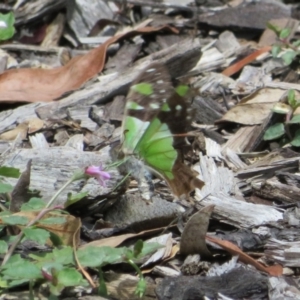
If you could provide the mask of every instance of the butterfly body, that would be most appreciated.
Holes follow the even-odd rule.
[[[167,181],[174,195],[179,196],[187,194],[196,187],[201,188],[203,184],[202,180],[197,179],[195,173],[183,163],[180,155],[179,148],[185,144],[184,136],[191,121],[192,116],[192,112],[185,97],[187,92],[187,86],[180,86],[174,89],[172,85],[170,76],[168,71],[164,65],[157,63],[153,63],[141,73],[131,86],[127,99],[122,127],[123,137],[122,136],[121,147],[122,153],[129,159],[134,156],[132,166],[136,165],[141,169],[141,164],[137,162],[142,160],[146,167]],[[132,172],[132,174],[138,181],[142,181],[141,176],[146,173],[142,170]]]

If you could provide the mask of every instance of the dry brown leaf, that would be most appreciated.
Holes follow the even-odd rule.
[[[239,104],[230,109],[220,120],[215,123],[232,122],[247,125],[254,125],[261,124],[270,113],[275,104],[279,101],[286,91],[282,89],[270,88],[263,88],[242,99]]]
[[[207,240],[216,244],[224,249],[233,255],[237,255],[239,256],[239,260],[247,264],[249,264],[253,266],[260,271],[265,272],[271,275],[272,276],[281,276],[283,270],[282,266],[278,265],[273,266],[269,267],[266,267],[245,253],[238,247],[229,241],[217,239],[217,238],[209,236],[205,236]]]
[[[258,50],[257,50],[246,57],[240,61],[232,65],[225,69],[222,73],[223,74],[227,76],[230,76],[236,73],[242,69],[245,65],[247,65],[257,58],[257,57],[266,52],[268,52],[270,51],[272,47],[271,46],[267,46],[263,48]]]
[[[29,134],[32,133],[36,132],[43,128],[44,124],[44,121],[38,118],[32,118],[27,121],[28,123],[28,132]]]
[[[154,229],[143,231],[139,233],[133,233],[125,234],[117,236],[113,236],[108,238],[103,239],[90,242],[79,247],[81,249],[82,249],[88,246],[102,247],[103,246],[117,247],[118,246],[126,240],[135,237],[145,236],[148,235],[153,234],[160,231],[164,230],[166,228],[157,228],[155,229]]]
[[[40,220],[43,220],[54,217],[61,217],[65,219],[65,222],[61,224],[43,224],[39,223],[35,224],[36,227],[44,229],[57,235],[61,240],[64,245],[73,246],[73,237],[77,246],[80,240],[79,237],[79,231],[76,229],[81,226],[81,222],[80,218],[77,218],[71,215],[61,214],[62,213],[52,211],[45,214]],[[28,218],[28,223],[36,218],[40,211],[22,211],[11,215],[14,216],[22,216]],[[52,245],[52,243],[49,239],[46,244]],[[1,218],[0,219],[0,224],[4,224]],[[17,226],[20,228],[24,228],[24,226]]]
[[[191,216],[186,225],[182,234],[180,244],[180,253],[184,255],[199,254],[202,256],[212,256],[206,246],[205,238],[207,231],[211,214],[214,208],[214,205],[210,205],[203,208],[198,212]]]
[[[22,140],[24,140],[27,136],[28,127],[28,123],[27,121],[20,124],[15,128],[11,130],[5,132],[0,135],[0,140],[11,141],[16,139],[19,134]]]
[[[76,57],[69,61],[65,66],[52,69],[20,69],[8,70],[0,75],[0,101],[4,102],[49,102],[59,97],[64,93],[78,88],[84,83],[103,70],[106,58],[106,52],[108,47],[112,44],[122,39],[140,34],[156,32],[165,29],[174,33],[178,33],[177,29],[171,27],[166,25],[157,28],[149,27],[140,28],[124,34],[120,34],[109,39],[103,44],[84,55]]]

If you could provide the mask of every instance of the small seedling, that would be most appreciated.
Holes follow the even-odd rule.
[[[300,101],[295,98],[295,90],[289,90],[288,95],[288,104],[284,103],[278,103],[274,106],[272,110],[276,113],[285,115],[285,122],[279,122],[269,127],[266,131],[263,138],[266,141],[273,140],[281,138],[288,139],[292,145],[296,147],[300,147],[300,127],[296,130],[291,130],[291,126],[296,124],[300,124],[300,114],[295,114],[296,110],[300,105]]]
[[[272,47],[272,53],[273,57],[281,57],[284,62],[286,65],[290,65],[296,58],[300,53],[300,49],[299,48],[300,44],[300,40],[298,40],[291,42],[289,41],[289,37],[291,33],[291,29],[289,28],[283,28],[283,29],[271,23],[267,23],[267,27],[275,33],[278,41]]]

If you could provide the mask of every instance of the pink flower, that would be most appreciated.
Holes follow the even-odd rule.
[[[101,165],[99,166],[90,166],[85,169],[85,174],[86,174],[90,176],[94,177],[98,180],[99,184],[105,187],[106,186],[105,181],[111,178],[111,176],[108,172],[104,171],[103,170],[102,166]]]

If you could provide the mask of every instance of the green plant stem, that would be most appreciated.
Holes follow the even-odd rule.
[[[132,259],[127,259],[127,261],[135,270],[138,274],[140,279],[144,278],[143,277],[143,275],[140,269],[134,262]]]
[[[290,140],[292,140],[292,136],[290,131],[290,127],[287,123],[290,121],[292,116],[293,116],[294,110],[291,109],[286,115],[286,121],[285,119],[286,123],[284,124],[285,130],[285,131]]]
[[[47,204],[45,208],[49,208],[52,205],[59,195],[61,193],[67,188],[67,186],[71,184],[74,180],[73,176],[72,178],[65,183],[53,196]]]

